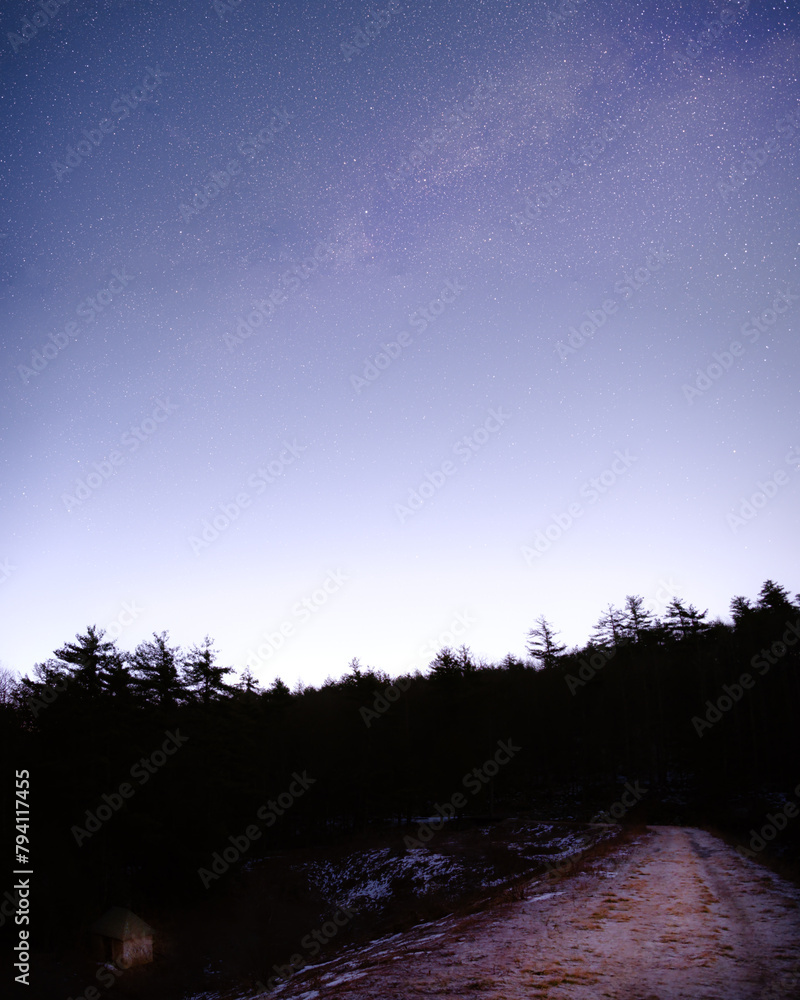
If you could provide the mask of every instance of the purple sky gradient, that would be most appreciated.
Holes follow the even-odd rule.
[[[378,20],[359,4],[152,4],[71,0],[23,43],[10,40],[33,7],[14,0],[3,11],[1,283],[3,470],[0,592],[5,624],[0,660],[23,673],[92,622],[112,629],[124,650],[164,628],[185,648],[211,634],[224,662],[240,671],[249,660],[259,680],[315,683],[344,672],[351,657],[391,673],[425,667],[440,644],[464,642],[486,660],[524,654],[526,631],[544,613],[570,645],[584,642],[604,607],[636,592],[660,607],[675,593],[723,618],[733,594],[755,595],[766,577],[799,591],[797,518],[800,474],[798,206],[800,115],[798,18],[787,4],[551,3],[398,4]]]

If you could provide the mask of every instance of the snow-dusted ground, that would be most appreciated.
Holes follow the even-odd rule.
[[[389,848],[355,853],[340,863],[322,862],[306,866],[306,875],[310,883],[316,887],[323,898],[337,901],[338,905],[362,911],[372,909],[393,896],[392,882],[397,879],[409,879],[416,894],[423,894],[439,883],[445,883],[462,873],[463,867],[456,858],[421,850],[413,850],[399,857]]]
[[[702,830],[655,826],[633,844],[588,864],[579,874],[551,883],[541,879],[530,883],[522,899],[464,917],[447,917],[377,941],[316,968],[303,970],[269,994],[242,994],[241,1000],[263,995],[283,1000],[346,998],[350,1000],[415,1000],[421,998],[508,1000],[598,1000],[798,1000],[800,996],[800,891]]]
[[[352,908],[360,912],[379,912],[393,897],[400,882],[408,894],[420,898],[439,891],[452,892],[465,885],[491,890],[508,883],[511,875],[498,872],[490,859],[464,855],[450,849],[440,838],[433,841],[429,847],[402,851],[386,848],[352,852],[340,860],[318,862],[297,866],[307,881],[332,905]],[[541,865],[548,859],[553,863],[580,853],[586,846],[579,833],[546,823],[521,823],[511,831],[512,838],[502,842],[502,851],[520,855],[521,859]],[[593,844],[609,836],[616,836],[616,831],[595,829],[589,835]],[[487,836],[493,831],[487,827],[478,831]]]

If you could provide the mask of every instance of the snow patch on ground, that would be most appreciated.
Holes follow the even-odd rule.
[[[307,880],[330,905],[343,906],[362,912],[381,912],[396,895],[423,897],[438,893],[449,895],[465,888],[493,890],[508,884],[514,875],[498,871],[488,858],[480,856],[460,856],[432,846],[405,850],[388,847],[354,852],[339,860],[314,862],[298,866]],[[552,823],[519,823],[510,829],[508,839],[492,844],[491,849],[518,857],[520,862],[543,866],[581,855],[595,842],[617,837],[618,828],[580,833]],[[479,829],[486,837],[494,831],[491,827]]]
[[[334,901],[338,905],[361,911],[378,909],[395,895],[395,884],[400,881],[409,882],[412,893],[417,896],[423,896],[438,888],[454,882],[465,873],[465,866],[457,859],[423,849],[414,849],[400,855],[390,848],[355,852],[339,862],[314,862],[304,866],[305,876],[326,900]]]
[[[388,939],[352,953],[338,963],[339,974],[327,973],[323,992],[333,1000],[426,1000],[433,995],[444,1000],[462,1000],[467,996],[528,1000],[547,997],[560,1000],[595,1000],[599,997],[645,997],[663,1000],[796,1000],[800,995],[800,891],[765,869],[738,856],[732,848],[702,830],[656,826],[630,847],[613,853],[586,873],[563,881],[561,889],[466,916],[442,918]],[[294,1000],[312,997],[305,990],[322,984],[300,972],[288,995]],[[617,876],[613,888],[605,879],[610,874]]]

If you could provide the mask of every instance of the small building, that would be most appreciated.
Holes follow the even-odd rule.
[[[113,907],[92,925],[92,931],[102,950],[103,960],[114,962],[121,970],[137,965],[153,962],[153,929],[140,918],[130,911],[121,907]]]

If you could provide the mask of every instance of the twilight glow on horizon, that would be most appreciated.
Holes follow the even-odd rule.
[[[392,674],[426,668],[441,645],[465,645],[486,662],[525,654],[526,632],[544,614],[569,646],[584,643],[604,608],[639,593],[657,613],[676,595],[726,620],[733,595],[755,596],[766,578],[799,591],[797,514],[800,495],[800,226],[800,11],[784,2],[569,2],[293,3],[221,0],[144,4],[136,0],[12,0],[3,10],[1,303],[4,430],[0,592],[5,624],[0,664],[25,674],[92,623],[104,627],[124,651],[163,629],[186,650],[210,634],[222,662],[261,681],[316,684],[345,672],[352,658]]]

